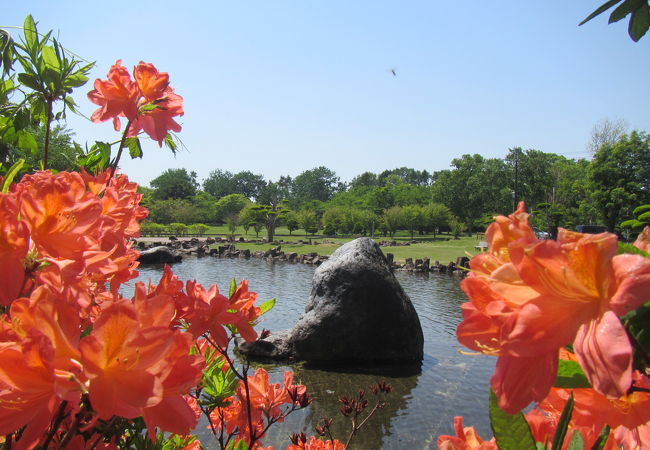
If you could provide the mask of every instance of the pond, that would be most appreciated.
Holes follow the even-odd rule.
[[[271,374],[274,382],[280,382],[285,370],[294,370],[296,381],[307,385],[308,392],[314,396],[314,402],[309,408],[295,412],[283,423],[273,425],[263,444],[281,448],[286,447],[291,433],[304,431],[307,435],[315,434],[314,426],[320,424],[324,417],[333,417],[334,436],[345,442],[349,428],[348,420],[339,414],[338,397],[345,394],[352,394],[380,380],[387,380],[395,389],[387,398],[389,404],[378,411],[354,439],[351,448],[370,449],[436,448],[437,437],[442,434],[453,434],[453,417],[461,414],[464,418],[465,426],[474,425],[483,439],[491,436],[488,418],[488,381],[494,369],[495,358],[479,355],[464,355],[455,337],[455,329],[461,318],[460,306],[465,300],[457,278],[442,274],[415,274],[396,272],[396,277],[412,301],[420,319],[424,335],[424,357],[420,374],[399,377],[399,370],[378,374],[369,372],[363,368],[347,369],[343,372],[308,369],[300,366],[264,366]],[[304,310],[311,292],[311,282],[315,268],[307,265],[253,259],[191,258],[173,266],[173,271],[182,281],[195,279],[206,287],[216,282],[222,292],[227,292],[230,280],[249,279],[249,289],[259,294],[258,304],[270,298],[276,298],[276,307],[265,315],[257,330],[265,328],[273,332],[292,327]],[[162,273],[162,266],[140,267],[140,280],[157,283]],[[208,448],[214,448],[202,426],[197,432]]]

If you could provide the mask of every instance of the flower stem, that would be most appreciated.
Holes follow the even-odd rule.
[[[53,100],[47,99],[47,113],[45,134],[44,141],[44,148],[43,167],[46,171],[48,167],[48,161],[49,147],[52,117],[52,110]]]
[[[118,165],[125,143],[127,136],[131,123],[131,121],[128,121],[118,147],[118,152],[114,161],[111,168],[111,172],[109,176],[109,183],[117,169]]]

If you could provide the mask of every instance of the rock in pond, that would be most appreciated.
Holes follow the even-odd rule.
[[[178,262],[182,260],[182,256],[178,254],[172,249],[166,246],[158,246],[145,250],[141,251],[138,260],[141,264],[145,264],[170,263]]]
[[[365,362],[386,363],[420,362],[423,357],[423,333],[418,316],[410,300],[394,276],[379,246],[371,238],[359,238],[342,246],[332,254],[330,258],[317,268],[313,278],[311,295],[305,311],[292,329],[274,333],[266,338],[250,343],[239,342],[239,351],[253,358],[299,360],[320,364],[341,364]]]

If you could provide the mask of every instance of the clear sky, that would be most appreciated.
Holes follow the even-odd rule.
[[[323,165],[333,170],[344,182],[365,171],[377,172],[403,166],[434,171],[449,168],[452,159],[467,153],[501,158],[514,146],[562,154],[570,158],[587,157],[586,146],[593,126],[601,119],[625,119],[633,129],[650,131],[650,34],[636,44],[626,35],[627,20],[608,26],[606,14],[580,27],[576,25],[605,0],[483,1],[365,1],[313,0],[183,1],[115,0],[111,2],[27,0],[4,9],[0,25],[21,25],[26,14],[32,13],[41,31],[53,29],[65,46],[97,64],[89,83],[77,91],[75,98],[88,117],[95,108],[85,97],[95,78],[104,78],[111,64],[120,58],[130,69],[141,60],[152,63],[169,74],[172,88],[185,98],[181,137],[187,148],[174,157],[151,141],[144,143],[144,160],[123,159],[122,167],[130,178],[145,185],[169,167],[196,171],[200,182],[214,169],[259,173],[272,180]],[[69,120],[79,143],[120,139],[110,123],[93,124],[80,117]]]

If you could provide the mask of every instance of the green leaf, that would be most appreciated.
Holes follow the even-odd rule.
[[[650,257],[650,254],[640,249],[629,243],[623,243],[619,241],[618,243],[618,247],[617,254],[635,254],[647,257]]]
[[[638,218],[639,221],[650,221],[650,211],[646,212],[645,212],[639,215]]]
[[[641,213],[646,211],[650,211],[650,205],[646,204],[647,205],[641,205],[637,207],[633,210],[633,214],[637,215]]]
[[[79,87],[83,85],[88,81],[88,77],[86,77],[81,71],[77,71],[66,78],[64,83],[65,87],[70,88]]]
[[[223,371],[224,359],[222,358],[215,358],[209,366],[204,371],[202,381],[203,388],[201,392],[201,396],[200,400],[201,404],[210,408],[214,408],[218,406],[224,406],[227,404],[226,399],[233,395],[239,381],[232,370]]]
[[[621,319],[628,332],[634,339],[640,348],[648,355],[650,355],[650,327],[647,326],[650,324],[650,301],[647,301],[644,305],[624,315]],[[650,297],[650,292],[647,296]]]
[[[625,221],[620,224],[621,227],[626,228],[637,228],[641,226],[645,225],[645,223],[635,219],[631,219]]]
[[[492,430],[500,449],[505,450],[515,450],[536,449],[536,445],[527,422],[521,412],[513,415],[506,413],[499,408],[497,397],[491,389],[490,394],[489,411]]]
[[[580,365],[574,361],[560,360],[558,366],[558,372],[554,386],[560,388],[587,388],[591,387],[589,382]]]
[[[177,145],[173,138],[173,136],[169,133],[168,132],[164,139],[164,142],[167,147],[175,154],[177,150]]]
[[[650,8],[646,0],[643,0],[643,5],[633,12],[629,23],[628,32],[632,40],[636,42],[640,40],[646,33],[650,25]]]
[[[601,450],[604,448],[610,433],[610,427],[609,425],[605,425],[598,438],[595,442],[591,448],[591,450]]]
[[[581,22],[579,23],[579,27],[580,26],[594,18],[618,3],[623,0],[609,0],[609,1],[605,3],[598,8],[593,12],[586,18]]]
[[[42,51],[43,60],[47,67],[59,73],[61,67],[57,53],[53,47],[49,46],[45,46]]]
[[[275,306],[276,300],[277,299],[273,298],[269,300],[264,302],[259,306],[261,311],[260,315],[262,315],[269,311]]]
[[[41,84],[37,78],[37,77],[31,74],[25,73],[18,73],[18,81],[29,88],[36,91],[40,91],[42,88]]]
[[[583,450],[584,448],[585,443],[583,438],[580,432],[576,429],[573,434],[571,439],[568,445],[567,450]]]
[[[565,406],[561,415],[553,438],[551,450],[561,450],[563,445],[566,434],[570,421],[572,415],[574,402],[573,393],[571,393],[569,398]]]
[[[35,46],[38,41],[36,25],[30,13],[25,19],[23,27],[24,29],[25,42],[29,49],[35,49]]]
[[[231,298],[234,294],[237,288],[236,280],[233,278],[231,281],[229,288],[229,297]]]
[[[646,0],[626,0],[614,10],[610,16],[608,23],[611,24],[617,22],[622,19],[640,6],[642,2],[646,2]]]
[[[235,442],[234,441],[234,440],[229,441],[228,445],[226,446],[226,450],[248,450],[249,448],[244,439],[240,439]]]
[[[21,148],[26,149],[33,153],[37,152],[38,148],[38,144],[36,140],[32,134],[25,130],[20,130],[16,132],[17,142],[17,146]]]
[[[11,184],[13,180],[25,163],[25,159],[20,159],[10,167],[5,176],[2,186],[2,193],[8,193]]]
[[[138,158],[142,158],[143,152],[140,143],[139,138],[136,137],[126,138],[125,143],[126,147],[129,149],[129,153],[132,159]]]

